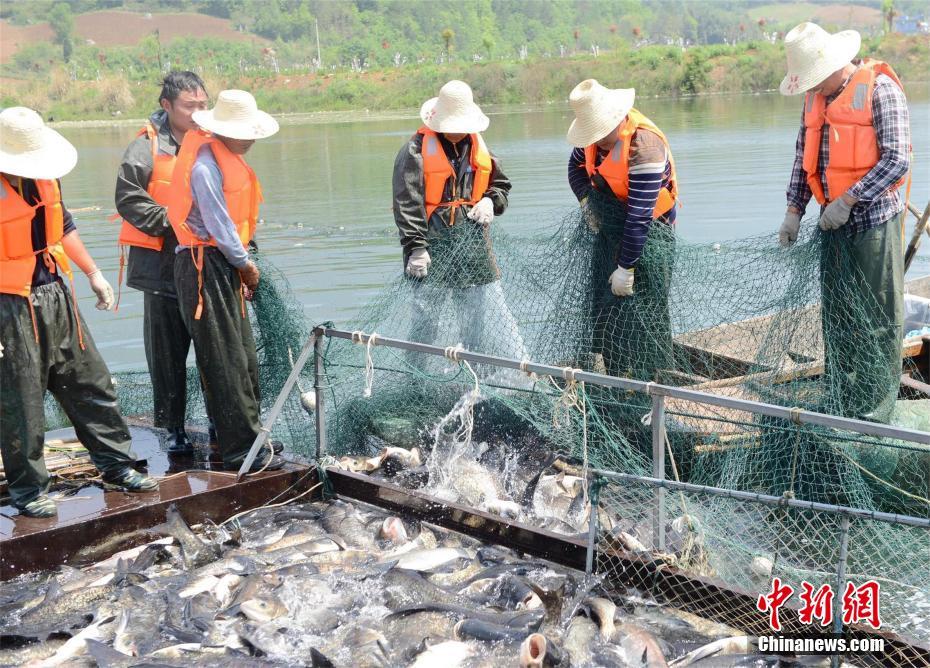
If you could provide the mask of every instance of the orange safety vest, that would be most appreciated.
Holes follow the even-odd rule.
[[[63,236],[63,212],[60,190],[56,180],[36,180],[40,202],[34,206],[27,203],[5,177],[0,177],[0,293],[29,297],[31,292],[32,282],[38,255],[42,255],[44,261],[51,272],[56,272],[56,264],[67,277],[72,278],[70,266],[61,244]],[[38,251],[32,248],[32,226],[36,211],[41,206],[45,206],[45,234],[46,246]]]
[[[606,181],[617,198],[623,200],[627,199],[629,192],[629,156],[632,139],[638,129],[642,128],[651,131],[661,139],[665,147],[671,167],[671,175],[668,187],[661,188],[653,212],[653,218],[659,218],[675,206],[677,199],[677,175],[671,151],[666,137],[656,125],[635,108],[631,108],[620,129],[620,138],[599,166],[595,166],[598,148],[596,144],[585,147],[585,169],[590,177],[597,173]]]
[[[826,169],[827,192],[834,198],[843,194],[875,166],[881,158],[872,116],[872,95],[878,74],[886,74],[903,90],[903,86],[891,66],[879,60],[865,59],[841,93],[827,106],[824,94],[806,93],[804,110],[805,142],[803,164],[809,186],[816,200],[822,205],[828,202],[818,170],[823,125],[829,124],[829,151]],[[902,179],[894,188],[899,187],[906,179]]]
[[[85,349],[82,330],[73,283],[73,273],[62,243],[63,235],[63,209],[60,190],[56,180],[35,180],[40,200],[37,205],[29,205],[5,177],[0,177],[0,293],[17,295],[26,298],[31,312],[35,341],[39,343],[39,335],[31,300],[32,282],[38,256],[41,255],[49,271],[56,274],[59,268],[72,284],[71,294],[80,348]],[[32,239],[32,225],[38,207],[45,207],[45,248],[33,250]]]
[[[146,190],[156,203],[166,206],[168,189],[176,160],[176,156],[168,154],[158,153],[158,131],[150,121],[138,131],[136,138],[145,136],[150,140],[153,164],[153,168]],[[149,235],[141,231],[126,220],[122,219],[118,242],[120,250],[119,256],[118,293],[115,310],[118,311],[121,297],[121,288],[126,262],[125,250],[127,246],[134,246],[160,252],[163,247],[164,241],[163,237]],[[113,221],[121,219],[118,213],[109,219]]]
[[[474,174],[470,196],[466,199],[455,192],[456,183],[454,171],[450,162],[446,156],[437,133],[424,126],[416,131],[423,136],[421,151],[423,160],[425,191],[426,217],[427,222],[439,206],[452,208],[449,225],[454,225],[456,209],[465,204],[473,206],[482,198],[488,187],[492,168],[491,156],[481,135],[476,133],[470,135],[471,140],[470,161]],[[453,181],[453,192],[451,200],[443,200],[446,183],[451,177]]]
[[[149,122],[135,135],[138,137],[147,136],[151,145],[153,164],[153,170],[146,188],[148,193],[156,203],[166,206],[168,189],[176,160],[176,156],[168,154],[158,153],[158,130]],[[162,237],[148,235],[142,232],[129,222],[123,219],[118,241],[121,246],[134,246],[158,251],[162,249],[164,241]]]
[[[190,247],[198,273],[198,290],[200,294],[194,319],[199,319],[202,311],[202,281],[203,247],[216,245],[215,239],[203,240],[195,236],[186,222],[193,203],[191,184],[191,173],[201,146],[209,145],[223,176],[223,191],[228,213],[235,226],[243,247],[247,248],[254,235],[258,218],[259,205],[263,200],[260,184],[254,172],[247,164],[241,155],[234,154],[219,140],[203,130],[192,130],[187,132],[177,155],[175,166],[166,196],[169,221],[180,245]],[[243,318],[245,313],[243,300],[242,304]]]

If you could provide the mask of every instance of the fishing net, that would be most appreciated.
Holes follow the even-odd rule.
[[[375,455],[387,445],[445,453],[449,443],[501,448],[504,452],[561,452],[579,465],[641,475],[652,475],[651,397],[646,394],[576,382],[573,368],[693,389],[717,395],[922,429],[930,425],[927,402],[899,397],[902,305],[891,295],[873,297],[871,267],[900,264],[903,250],[896,223],[853,239],[843,231],[822,234],[811,220],[795,245],[782,249],[770,235],[709,244],[685,243],[664,223],[651,224],[631,297],[614,298],[607,283],[623,239],[623,204],[594,194],[583,209],[570,210],[532,237],[511,238],[496,222],[488,228],[465,222],[430,240],[431,271],[424,281],[398,276],[360,314],[350,330],[440,346],[444,357],[328,337],[323,342],[326,443],[317,444],[314,419],[301,405],[299,395],[314,386],[313,363],[305,365],[271,434],[306,456]],[[930,449],[918,444],[867,436],[690,400],[666,399],[666,478],[698,484],[925,517],[930,516]],[[693,516],[717,542],[707,540],[703,565],[686,565],[752,590],[743,562],[766,551],[787,568],[823,570],[835,560],[836,518],[790,522],[746,505],[741,522],[757,525],[752,533],[726,524],[734,510],[715,498],[681,507],[680,498],[668,513]],[[311,330],[279,271],[260,256],[263,279],[251,310],[259,355],[263,413],[267,414]],[[849,540],[861,575],[880,575],[929,607],[930,593],[900,558],[926,548],[926,531],[886,524],[859,522]],[[127,415],[151,412],[150,386],[144,373],[117,375],[120,403]],[[552,378],[457,359],[458,348],[566,369]],[[621,518],[643,512],[644,499],[605,492],[602,508]],[[191,372],[188,419],[205,420],[198,380]],[[810,541],[821,541],[829,554],[819,561],[806,555]],[[890,627],[914,631],[915,625],[891,618]],[[916,364],[905,371],[926,382]]]

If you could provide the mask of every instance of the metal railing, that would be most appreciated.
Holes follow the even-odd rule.
[[[814,425],[870,436],[930,445],[930,433],[926,432],[770,404],[673,386],[603,375],[568,367],[564,368],[523,360],[511,359],[449,347],[445,347],[325,327],[317,327],[304,346],[240,472],[240,477],[247,471],[270,432],[310,356],[314,355],[314,385],[316,392],[316,459],[327,453],[326,394],[327,382],[323,356],[327,339],[342,339],[367,348],[384,347],[492,366],[635,392],[651,397],[649,420],[652,448],[652,477],[591,468],[588,493],[592,508],[588,527],[586,569],[589,574],[596,569],[598,543],[602,538],[598,525],[598,503],[605,503],[599,488],[606,483],[641,486],[650,491],[639,506],[651,521],[652,546],[658,554],[666,551],[668,492],[684,500],[684,494],[703,495],[723,503],[745,504],[814,515],[821,531],[829,529],[832,540],[819,533],[821,543],[836,545],[834,566],[828,570],[824,561],[820,573],[833,572],[830,578],[840,590],[845,582],[849,549],[850,522],[880,522],[921,530],[930,529],[930,519],[799,499],[789,495],[779,496],[694,484],[666,478],[666,398],[672,398],[791,421],[798,425]],[[834,629],[839,633],[843,627],[838,595],[835,600]]]

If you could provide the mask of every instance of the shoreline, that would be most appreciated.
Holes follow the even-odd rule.
[[[419,108],[408,107],[398,109],[373,111],[369,109],[313,111],[309,112],[277,113],[272,114],[280,124],[294,125],[301,124],[354,123],[367,121],[414,120],[419,116]],[[515,104],[492,104],[482,105],[482,110],[488,115],[503,115],[548,109],[570,110],[567,98],[563,100],[551,100],[544,102],[527,102]],[[118,116],[107,119],[103,118],[82,120],[51,121],[46,125],[56,128],[85,128],[135,126],[145,122],[148,118],[125,118]],[[773,95],[778,92],[775,88],[762,91],[724,92],[711,91],[694,94],[664,95],[639,95],[640,99],[659,99],[670,100]],[[925,82],[912,82],[930,84],[929,80]]]

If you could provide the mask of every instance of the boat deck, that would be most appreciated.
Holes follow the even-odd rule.
[[[203,438],[195,457],[169,458],[158,437],[158,432],[141,426],[132,426],[133,448],[139,458],[146,460],[148,473],[161,479],[160,489],[150,493],[134,494],[103,489],[98,480],[54,478],[53,491],[58,508],[58,517],[45,519],[21,517],[9,503],[0,506],[0,582],[27,572],[48,569],[64,564],[76,565],[85,560],[97,559],[155,538],[147,529],[164,521],[168,506],[175,503],[190,524],[208,521],[220,522],[241,511],[289,499],[309,489],[317,482],[315,468],[290,463],[281,470],[250,475],[237,484],[235,472],[220,471],[216,461],[211,461]],[[74,431],[61,430],[48,433],[47,441],[67,444]],[[75,451],[67,471],[75,470],[76,462],[87,457]]]

